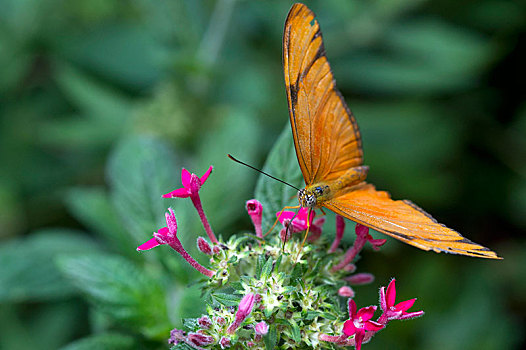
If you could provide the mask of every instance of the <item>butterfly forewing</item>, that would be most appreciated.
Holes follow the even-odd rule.
[[[326,57],[320,28],[313,12],[304,5],[296,3],[291,9],[285,24],[283,44],[283,57],[285,78],[289,108],[289,113],[298,160],[307,185],[322,181],[335,180],[351,167],[363,164],[363,155],[359,130],[355,120],[336,87],[333,75]]]

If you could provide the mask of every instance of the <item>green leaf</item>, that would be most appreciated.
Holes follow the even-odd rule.
[[[272,257],[269,257],[262,269],[261,274],[261,280],[266,280],[270,275],[273,269],[273,261]]]
[[[66,202],[74,216],[84,224],[106,239],[111,247],[122,254],[137,258],[141,256],[136,253],[136,243],[130,236],[122,226],[118,219],[118,215],[108,196],[102,188],[75,188],[67,192]]]
[[[18,239],[9,241],[0,246],[0,301],[4,302],[8,301],[13,302],[51,300],[61,299],[76,293],[75,289],[58,271],[53,261],[56,255],[66,253],[78,254],[97,250],[98,248],[94,242],[79,231],[63,229],[50,229],[37,232],[23,239]]]
[[[268,350],[274,350],[278,340],[278,336],[276,326],[275,324],[271,324],[269,328],[269,332],[264,337],[265,348]]]
[[[175,167],[175,157],[166,144],[154,138],[148,137],[136,137],[125,140],[119,145],[110,158],[107,170],[113,203],[125,226],[135,239],[136,243],[141,243],[150,238],[152,232],[166,225],[163,219],[166,209],[171,202],[161,198],[162,194],[166,193],[180,186],[180,170]]]
[[[294,147],[292,134],[288,123],[270,152],[266,162],[263,168],[264,171],[298,188],[302,188],[304,184],[303,178],[298,163]],[[275,214],[283,209],[284,206],[297,205],[297,200],[294,200],[298,193],[295,189],[260,174],[255,191],[255,198],[259,200],[263,206],[263,232],[268,231],[276,219]]]
[[[167,314],[166,297],[163,286],[155,279],[138,268],[130,261],[122,257],[97,254],[75,256],[63,256],[58,259],[60,269],[73,283],[77,288],[83,292],[94,305],[113,319],[138,331],[150,338],[163,339],[172,327]]]
[[[232,294],[220,293],[215,293],[211,296],[221,304],[225,306],[237,306],[239,303],[241,299],[240,297]]]
[[[255,277],[257,280],[261,279],[261,277],[262,269],[265,263],[265,256],[263,255],[258,255],[257,261],[256,264],[256,272]]]
[[[134,340],[134,338],[126,335],[114,333],[107,333],[103,334],[99,334],[80,339],[66,346],[61,348],[61,350],[91,350],[95,349],[100,350],[117,350],[136,349],[137,345]]]
[[[298,325],[293,319],[289,320],[292,337],[295,343],[298,345],[301,343],[301,333],[300,329]]]
[[[200,169],[206,169],[210,165],[214,165],[214,171],[200,193],[203,202],[203,206],[215,230],[220,230],[233,222],[242,215],[246,215],[243,204],[248,200],[255,181],[254,173],[231,161],[226,155],[230,153],[239,158],[249,161],[254,159],[260,147],[260,129],[257,123],[253,122],[253,116],[243,110],[221,108],[216,112],[222,116],[226,116],[213,125],[206,124],[207,132],[202,139],[198,154]]]

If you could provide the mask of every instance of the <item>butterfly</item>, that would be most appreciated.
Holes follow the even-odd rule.
[[[324,207],[344,217],[421,249],[485,258],[500,259],[493,251],[465,238],[459,233],[438,222],[432,216],[409,200],[393,200],[387,192],[376,190],[374,185],[365,182],[369,168],[363,164],[363,154],[361,136],[356,120],[338,90],[326,56],[320,27],[313,12],[304,5],[298,3],[292,6],[285,23],[283,42],[283,61],[290,120],[296,153],[306,187],[298,192],[298,198],[300,205],[305,208],[316,209]]]

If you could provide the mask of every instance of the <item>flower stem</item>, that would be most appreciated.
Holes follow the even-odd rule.
[[[194,194],[196,195],[191,195],[191,199],[193,204],[197,211],[202,222],[206,232],[209,238],[212,243],[217,244],[218,242],[217,238],[213,232],[211,227],[205,214],[203,210],[200,198],[198,194]]]
[[[173,239],[169,244],[172,248],[178,252],[189,264],[201,273],[206,276],[210,278],[214,276],[215,272],[204,267],[200,264],[192,257],[186,252],[178,238],[174,237]]]

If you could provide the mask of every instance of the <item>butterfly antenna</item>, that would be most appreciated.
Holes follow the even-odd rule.
[[[246,166],[254,170],[271,178],[278,181],[295,189],[298,191],[300,191],[300,189],[286,182],[267,173],[250,165],[235,158],[230,154],[227,154],[228,157],[232,160],[236,162]]]

